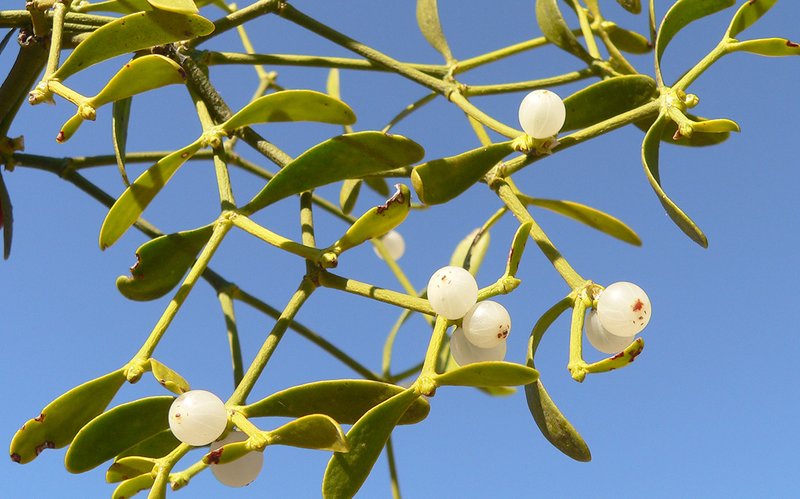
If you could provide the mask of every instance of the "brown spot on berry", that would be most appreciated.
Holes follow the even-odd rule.
[[[644,308],[644,303],[639,299],[638,298],[632,307],[632,311],[637,312],[642,311]]]
[[[17,453],[12,453],[10,456],[12,461],[16,463],[20,463],[21,461],[21,456]]]

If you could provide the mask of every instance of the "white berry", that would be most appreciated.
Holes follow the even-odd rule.
[[[633,340],[634,336],[626,337],[612,335],[601,324],[596,310],[591,310],[585,322],[585,326],[586,336],[592,346],[599,351],[608,354],[615,354],[625,349]]]
[[[473,276],[465,268],[454,266],[447,266],[436,271],[430,279],[427,288],[428,301],[435,312],[449,320],[454,320],[462,317],[476,304],[478,293],[478,286]]]
[[[405,243],[404,239],[400,233],[394,230],[393,229],[379,239],[381,241],[392,260],[399,260],[403,255],[405,251]],[[372,247],[376,255],[382,260],[383,258],[376,248]]]
[[[548,90],[534,90],[525,97],[519,106],[519,122],[526,134],[537,139],[544,139],[556,135],[561,129],[564,124],[566,116],[566,110],[563,102],[557,94]]]
[[[204,446],[216,440],[224,431],[227,425],[227,411],[222,401],[213,393],[203,390],[191,390],[179,396],[172,404],[169,411],[169,426],[176,438],[182,442],[194,446]]]
[[[507,342],[504,340],[494,347],[490,348],[480,348],[474,345],[467,340],[464,334],[463,329],[459,327],[453,333],[450,340],[450,350],[453,358],[459,366],[464,366],[471,363],[489,361],[500,361],[504,360],[507,348]]]
[[[477,347],[486,349],[495,347],[505,340],[511,330],[511,320],[508,311],[499,303],[489,300],[478,303],[465,314],[462,322],[465,338],[472,344]]]
[[[216,479],[225,485],[232,487],[242,487],[254,481],[257,477],[262,469],[264,458],[263,452],[253,451],[246,454],[242,457],[234,461],[222,464],[211,464],[211,470]],[[227,444],[237,442],[243,442],[248,438],[245,433],[238,431],[231,431],[224,439],[214,442],[211,446],[212,451],[216,450]]]
[[[651,317],[651,303],[645,292],[635,284],[627,282],[618,282],[608,286],[600,295],[597,302],[597,313],[600,322],[609,334],[628,338],[641,332],[648,323]]]

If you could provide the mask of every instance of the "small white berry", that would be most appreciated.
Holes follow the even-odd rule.
[[[253,451],[236,460],[228,463],[211,465],[211,470],[216,479],[225,485],[232,487],[242,487],[254,481],[257,477],[262,469],[264,458],[263,452]],[[211,446],[212,451],[216,450],[227,444],[237,442],[243,442],[248,438],[245,433],[238,431],[231,431],[224,439],[214,442]]]
[[[563,102],[557,94],[548,90],[533,90],[522,101],[519,108],[519,122],[526,134],[537,139],[543,139],[554,136],[560,131],[564,124],[566,116],[566,110]]]
[[[435,312],[449,320],[460,319],[476,303],[478,294],[478,286],[473,276],[465,268],[454,266],[446,266],[436,271],[430,279],[427,288],[428,301]]]
[[[453,358],[459,366],[464,366],[475,362],[494,361],[500,361],[504,360],[507,348],[507,343],[504,339],[499,344],[492,348],[480,348],[474,345],[467,340],[464,334],[463,329],[459,327],[453,333],[450,340],[450,350]]]
[[[608,354],[615,354],[620,352],[626,348],[633,340],[634,336],[626,337],[612,335],[601,324],[596,310],[591,310],[584,324],[587,338],[592,346],[599,351]]]
[[[227,411],[222,401],[213,393],[203,390],[191,390],[179,396],[172,404],[169,411],[169,426],[176,438],[182,442],[194,446],[204,446],[216,440],[224,431],[227,425]]]
[[[465,338],[476,347],[487,349],[495,347],[506,339],[511,329],[511,319],[507,310],[499,303],[487,300],[478,303],[465,314],[462,322]]]
[[[638,286],[629,282],[618,282],[610,285],[601,293],[597,301],[597,313],[600,322],[609,334],[628,338],[641,332],[648,323],[651,317],[651,303],[646,293]]]
[[[402,257],[405,251],[405,243],[404,239],[400,233],[394,230],[390,230],[387,234],[379,238],[391,258],[396,261]],[[383,258],[376,248],[372,247],[375,253],[382,261]]]

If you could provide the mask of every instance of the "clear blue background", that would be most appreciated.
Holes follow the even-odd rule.
[[[394,439],[404,497],[786,497],[796,494],[798,461],[797,314],[798,287],[797,116],[800,111],[798,60],[738,54],[724,58],[689,89],[700,97],[697,115],[736,119],[743,132],[710,149],[661,148],[664,188],[707,233],[711,247],[702,251],[671,223],[647,183],[638,157],[642,133],[631,126],[539,162],[515,176],[520,188],[532,196],[580,201],[620,217],[639,233],[645,244],[637,249],[540,209],[533,213],[568,260],[585,277],[605,285],[627,279],[648,290],[655,316],[644,334],[646,349],[631,367],[574,383],[566,372],[568,320],[561,318],[543,340],[538,357],[542,378],[557,404],[589,442],[593,462],[579,464],[560,454],[537,431],[521,394],[497,399],[468,388],[441,389],[431,401],[432,413],[421,425],[398,428]],[[6,444],[20,425],[65,390],[124,365],[144,341],[170,297],[147,303],[130,303],[115,290],[114,278],[127,272],[144,237],[132,230],[108,251],[99,252],[96,236],[107,209],[53,175],[20,167],[4,175],[15,205],[15,238],[11,260],[0,263],[0,333],[5,351],[0,373],[4,408],[0,413],[0,434]],[[232,388],[224,324],[212,289],[198,285],[154,355],[193,383],[227,398]],[[298,9],[402,61],[441,62],[416,29],[414,2],[296,1]],[[433,271],[447,263],[454,245],[500,206],[493,194],[480,184],[451,204],[413,213],[401,227],[408,249],[400,262],[415,285],[422,288]],[[320,288],[297,318],[377,371],[383,339],[400,311],[390,306]],[[462,59],[539,35],[532,1],[441,2],[441,18],[455,56]],[[270,446],[260,478],[242,491],[223,488],[206,472],[175,497],[318,497],[328,453]],[[241,233],[232,232],[211,267],[279,309],[283,307],[299,281],[304,263]],[[114,487],[103,482],[104,468],[73,477],[62,467],[63,450],[48,451],[28,466],[0,460],[0,498],[107,497]],[[200,130],[184,88],[173,87],[136,98],[129,150],[174,150],[194,139]],[[75,108],[61,99],[56,106],[25,107],[10,134],[25,135],[27,152],[54,156],[111,153],[109,109],[100,110],[96,124],[87,122],[69,144],[59,145],[52,139]],[[196,227],[213,219],[218,208],[211,163],[195,162],[184,167],[145,214],[165,232]],[[532,243],[521,266],[522,286],[501,300],[514,318],[507,359],[522,363],[528,334],[537,318],[569,290]],[[357,111],[359,130],[378,129],[426,90],[393,75],[342,71],[342,96]],[[255,398],[301,382],[355,375],[299,336],[289,332],[253,392]],[[461,112],[438,99],[393,130],[419,141],[432,159],[478,146]],[[548,47],[460,76],[460,82],[482,84],[534,79],[580,68],[580,61]],[[249,33],[260,52],[350,56],[347,52],[273,15],[249,24]],[[717,43],[733,13],[733,8],[685,29],[665,55],[666,80],[673,81]],[[341,131],[331,125],[275,124],[258,130],[292,156]],[[345,254],[336,273],[383,286],[401,288],[366,245]],[[741,38],[777,36],[799,39],[800,3],[784,0]],[[233,109],[243,106],[258,83],[251,68],[213,68],[212,77]],[[516,222],[506,217],[492,232],[492,246],[477,281],[483,287],[500,277]],[[398,369],[421,361],[430,331],[418,317],[402,329],[396,353]],[[274,322],[238,303],[237,312],[246,361],[252,358]],[[296,200],[288,200],[257,215],[258,222],[288,237],[299,238]],[[326,69],[266,68],[277,70],[284,87],[325,90]],[[87,96],[96,92],[123,60],[114,60],[78,74],[70,83]],[[474,99],[489,114],[515,126],[520,94]],[[387,466],[382,457],[359,496],[390,497]],[[646,33],[646,15],[632,16],[610,0],[602,2],[607,18]],[[113,166],[83,172],[115,196],[124,189]],[[136,385],[126,385],[115,403],[165,392],[148,377]],[[345,227],[317,209],[318,243],[334,241]],[[262,180],[235,171],[236,197],[241,203],[263,186]],[[360,213],[382,200],[366,190],[354,212]],[[632,58],[639,70],[652,74],[652,55]],[[220,38],[227,50],[239,50],[233,32]],[[14,58],[11,46],[0,58],[4,72]],[[197,450],[178,465],[181,470],[203,454]],[[556,89],[564,97],[585,83]],[[337,200],[338,188],[324,188],[321,193]],[[146,165],[130,165],[129,174],[134,178]],[[220,11],[208,7],[202,12],[216,20]],[[657,1],[659,18],[671,2]]]

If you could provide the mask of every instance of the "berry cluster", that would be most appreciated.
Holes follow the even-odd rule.
[[[623,350],[648,323],[651,317],[651,303],[646,293],[638,286],[629,282],[617,282],[605,288],[598,298],[596,309],[591,310],[585,324],[586,335],[590,343],[598,350],[604,353],[614,354]]]

